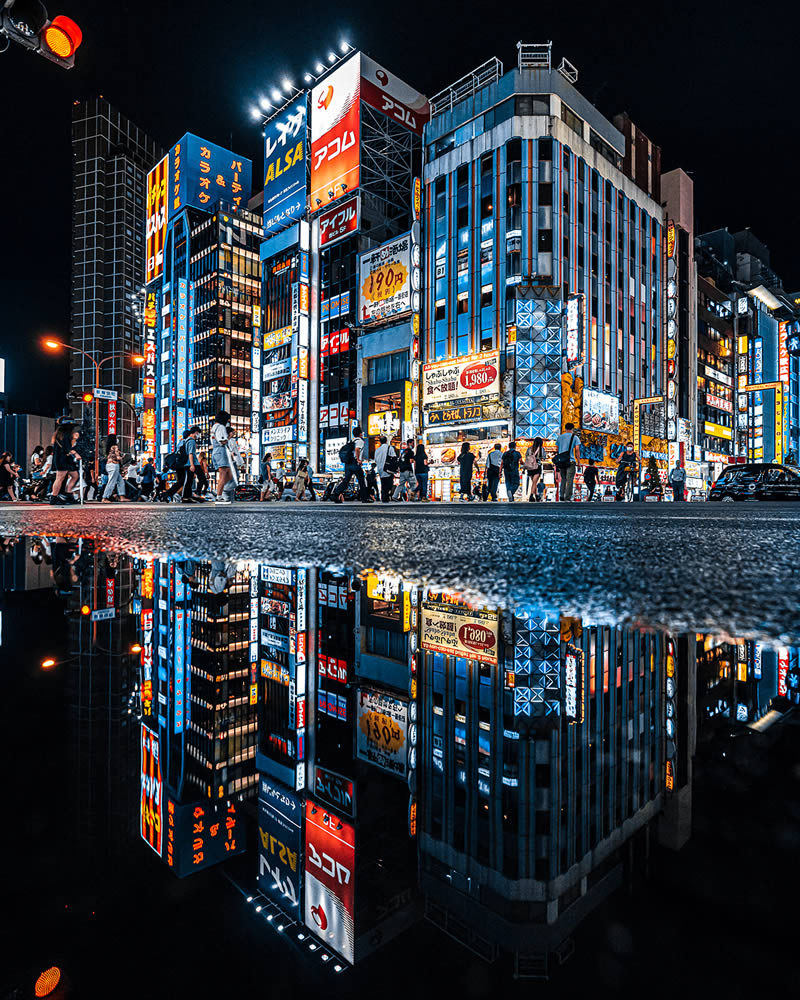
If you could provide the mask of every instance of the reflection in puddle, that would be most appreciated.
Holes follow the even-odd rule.
[[[40,660],[42,671],[73,671],[81,768],[113,766],[119,787],[102,808],[122,811],[115,837],[128,830],[138,850],[182,879],[225,862],[225,872],[264,921],[264,934],[277,932],[316,963],[344,972],[423,919],[489,963],[503,957],[517,976],[547,976],[572,953],[577,926],[651,857],[652,844],[679,851],[691,836],[693,763],[698,745],[707,743],[721,757],[785,719],[800,696],[799,650],[733,638],[609,626],[540,606],[480,607],[452,593],[411,584],[398,577],[332,569],[105,553],[88,539],[28,538],[7,546],[2,568],[5,591],[55,591],[68,621],[64,648],[53,648]],[[98,741],[91,731],[105,699],[107,733]],[[99,823],[89,800],[82,823]],[[103,685],[88,676],[102,666]]]

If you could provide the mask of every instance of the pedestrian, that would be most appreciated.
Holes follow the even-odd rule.
[[[30,459],[30,477],[35,480],[41,479],[42,475],[42,468],[44,461],[44,450],[41,445],[37,445],[32,452]]]
[[[181,502],[189,504],[199,502],[193,498],[193,487],[197,465],[196,442],[202,430],[198,425],[194,425],[186,431],[176,454],[176,482],[167,492],[167,499],[171,499],[178,493],[182,493]]]
[[[414,462],[415,456],[413,439],[408,439],[405,447],[401,452],[399,459],[399,473],[397,485],[392,498],[396,501],[402,496],[409,500],[413,499],[411,495],[417,488],[417,484],[414,469]]]
[[[616,501],[623,501],[625,495],[627,483],[629,479],[634,481],[638,471],[638,458],[635,452],[633,443],[627,442],[622,453],[619,458],[617,470],[615,478],[616,491]]]
[[[152,497],[155,484],[155,468],[151,456],[146,456],[141,468],[141,490],[142,496],[149,500]]]
[[[208,491],[210,482],[209,475],[209,467],[207,453],[206,451],[200,451],[196,460],[195,472],[197,483],[195,494],[197,498],[204,500]]]
[[[502,449],[500,443],[496,443],[487,456],[485,467],[487,478],[487,498],[493,502],[497,502],[497,491],[499,484],[502,467]]]
[[[233,485],[232,495],[235,495],[235,489],[239,481],[239,477],[245,466],[245,460],[240,447],[237,434],[230,422],[227,426],[228,442],[227,446],[231,462],[232,481]]]
[[[399,465],[395,449],[389,442],[387,436],[383,435],[380,438],[380,443],[375,455],[376,470],[380,481],[380,498],[382,503],[390,502],[394,480],[394,473],[398,471]]]
[[[106,470],[108,477],[101,502],[111,502],[115,489],[118,493],[120,502],[126,499],[121,473],[122,455],[117,443],[117,438],[116,434],[110,434],[107,439],[106,446]]]
[[[299,501],[303,500],[307,484],[309,479],[309,475],[307,469],[308,464],[306,459],[301,459],[298,464],[298,468],[294,480],[294,490],[295,498]]]
[[[514,502],[514,496],[520,484],[520,465],[522,460],[522,456],[516,446],[516,441],[511,441],[507,449],[502,456],[502,464],[505,481],[508,500],[510,502]]]
[[[286,469],[284,461],[279,461],[277,470],[275,471],[274,480],[276,493],[276,497],[279,501],[282,498],[286,482]]]
[[[541,437],[536,437],[527,450],[523,464],[523,469],[527,472],[529,479],[530,489],[528,497],[529,502],[538,502],[538,486],[542,473],[543,451],[543,442]]]
[[[15,476],[13,466],[12,457],[9,452],[3,452],[0,456],[0,500],[10,500],[14,501],[17,499],[14,488]]]
[[[674,501],[684,501],[685,497],[685,491],[686,473],[683,461],[679,460],[678,464],[671,470],[669,480],[672,487]]]
[[[457,459],[460,468],[459,483],[459,502],[469,502],[473,500],[472,485],[472,479],[475,462],[475,456],[472,452],[469,442],[464,441]]]
[[[339,455],[344,467],[344,478],[336,490],[333,498],[335,503],[342,503],[344,493],[354,475],[359,485],[359,497],[362,503],[369,503],[367,489],[362,464],[365,446],[361,426],[356,426],[353,430],[352,439],[340,449]]]
[[[233,475],[232,461],[228,447],[229,438],[228,429],[231,414],[221,409],[216,415],[210,434],[212,449],[211,459],[213,467],[217,473],[216,494],[216,503],[221,504],[231,504],[235,486]]]
[[[122,465],[122,473],[123,485],[126,497],[130,500],[135,501],[141,500],[140,477],[139,470],[136,462],[131,454],[127,453],[123,456]]]
[[[559,474],[559,499],[563,502],[568,502],[572,500],[575,473],[580,462],[580,439],[575,431],[573,423],[567,421],[564,431],[558,437],[556,441],[556,451],[554,462]]]
[[[314,469],[306,459],[306,470],[308,474],[308,477],[306,486],[312,501],[317,502],[317,497],[313,482]]]
[[[592,501],[597,483],[598,475],[598,471],[595,465],[595,459],[588,459],[587,467],[584,471],[584,482],[588,490],[588,501]]]
[[[72,441],[75,430],[74,425],[64,423],[58,426],[52,438],[53,452],[52,470],[55,474],[50,499],[51,505],[63,505],[72,504],[76,502],[71,493],[78,478],[77,465],[78,456],[73,448]]]
[[[260,462],[260,469],[262,485],[259,497],[260,501],[268,500],[272,499],[273,481],[272,453],[266,453],[262,458]]]
[[[418,485],[418,496],[420,501],[427,502],[428,498],[429,459],[422,441],[417,443],[414,459],[414,470]]]

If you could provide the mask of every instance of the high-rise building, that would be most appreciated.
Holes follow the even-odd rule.
[[[115,427],[124,447],[131,447],[136,431],[132,395],[139,390],[139,370],[131,365],[130,357],[141,349],[141,334],[132,299],[144,282],[144,234],[140,225],[145,205],[147,172],[163,153],[157,143],[101,96],[73,104],[72,126],[73,184],[71,344],[99,361],[111,359],[100,368],[102,388],[116,390],[123,401],[109,416],[107,404],[99,406],[101,434]],[[95,389],[95,367],[82,353],[70,353],[72,389],[80,392]]]
[[[619,119],[627,133],[610,122],[574,87],[579,73],[566,59],[555,69],[550,45],[519,45],[518,67],[506,73],[498,58],[487,62],[431,99],[431,121],[425,132],[425,319],[422,400],[432,471],[440,477],[433,494],[447,497],[458,443],[469,440],[482,461],[496,440],[514,438],[527,444],[536,436],[552,440],[570,420],[582,433],[582,456],[595,459],[603,482],[608,481],[620,446],[639,426],[641,454],[654,456],[665,473],[667,452],[663,406],[640,423],[632,412],[634,400],[663,396],[665,381],[663,212],[658,181],[660,155],[652,144],[636,131],[628,118]]]

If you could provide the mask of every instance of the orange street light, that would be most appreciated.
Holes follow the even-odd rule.
[[[135,643],[130,648],[130,653],[135,654],[141,653],[142,647],[140,643]]]
[[[45,346],[52,350],[56,350],[60,349],[63,345],[58,341],[51,339],[47,339],[43,342]]]
[[[85,616],[88,616],[91,612],[91,608],[87,605],[83,605],[80,609],[80,613]]]
[[[41,663],[41,669],[48,670],[52,668],[56,665],[56,661],[51,658],[46,658]]]
[[[141,355],[133,355],[131,359],[133,364],[141,366],[145,363],[145,358]]]

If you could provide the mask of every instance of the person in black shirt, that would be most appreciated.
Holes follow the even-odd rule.
[[[397,501],[405,491],[406,487],[408,490],[408,499],[412,499],[410,494],[417,489],[417,484],[414,471],[414,464],[415,456],[413,439],[409,439],[406,443],[406,447],[402,450],[399,461],[399,472],[398,483],[393,496],[393,500]]]
[[[587,500],[592,501],[597,482],[598,474],[594,459],[589,459],[587,467],[584,472],[584,482],[587,487],[589,495]]]
[[[458,463],[460,467],[459,502],[472,501],[472,479],[475,462],[475,456],[471,451],[469,443],[463,441],[461,452],[458,457]]]
[[[625,446],[625,450],[621,455],[619,459],[615,482],[617,489],[616,500],[621,502],[624,498],[626,485],[629,477],[633,478],[636,474],[638,469],[638,459],[632,443],[628,442]]]
[[[428,470],[429,460],[423,443],[420,441],[417,445],[414,457],[414,469],[417,481],[419,485],[418,496],[420,501],[428,501]]]
[[[522,456],[516,446],[516,441],[511,441],[507,450],[503,453],[502,460],[502,467],[504,472],[507,495],[509,502],[514,502],[514,495],[518,489],[520,484],[520,464],[522,460]]]

